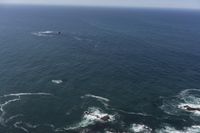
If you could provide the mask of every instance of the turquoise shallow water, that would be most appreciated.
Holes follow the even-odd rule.
[[[200,18],[199,11],[144,9],[88,8],[79,7],[5,6],[1,6],[0,11],[0,88],[0,105],[1,109],[0,122],[0,132],[5,133],[22,133],[26,132],[35,133],[47,133],[84,132],[93,133],[98,132],[103,133],[107,131],[114,132],[136,132],[153,133],[178,131],[181,132],[192,132],[196,133],[200,132],[199,112],[188,112],[182,108],[183,104],[198,107],[200,103],[199,83],[200,79],[200,41],[199,37],[200,33]],[[106,122],[98,118],[109,114],[110,119]],[[89,115],[83,112],[89,111]]]

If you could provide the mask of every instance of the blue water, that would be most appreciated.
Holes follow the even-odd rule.
[[[189,10],[147,9],[98,8],[86,7],[56,7],[34,6],[0,6],[0,105],[1,109],[0,122],[0,133],[24,133],[28,132],[33,133],[83,133],[109,132],[120,133],[124,132],[129,133],[136,132],[137,126],[144,126],[140,132],[148,133],[161,132],[171,133],[172,131],[200,133],[200,112],[189,112],[179,107],[183,104],[193,104],[190,106],[200,106],[200,12]],[[111,120],[104,122],[98,119],[95,115],[106,115],[110,116]],[[88,111],[93,115],[85,115],[84,111]]]

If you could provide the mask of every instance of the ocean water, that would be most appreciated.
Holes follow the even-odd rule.
[[[132,9],[112,8],[78,7],[56,7],[34,6],[0,6],[0,133],[136,133],[200,133],[200,111],[190,112],[184,109],[184,105],[200,108],[200,11],[184,10],[152,9]],[[109,116],[109,120],[105,121],[100,118],[105,116]]]

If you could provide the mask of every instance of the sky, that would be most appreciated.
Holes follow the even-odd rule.
[[[200,0],[0,0],[0,4],[30,4],[49,5],[65,5],[90,6],[110,6],[127,7],[150,7],[167,8],[183,8],[196,9],[200,9]]]

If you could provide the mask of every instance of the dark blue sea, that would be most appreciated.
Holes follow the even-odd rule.
[[[28,6],[0,5],[0,133],[200,133],[200,90],[200,11],[194,10],[158,9],[147,9],[84,7]],[[187,110],[186,106],[197,109],[195,110]]]

